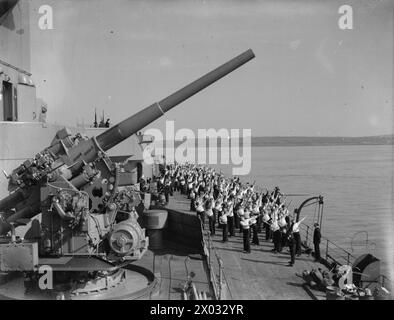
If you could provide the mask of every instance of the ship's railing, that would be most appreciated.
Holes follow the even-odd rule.
[[[353,266],[356,258],[352,253],[344,249],[338,245],[326,238],[322,236],[320,245],[321,257],[330,269],[334,264],[341,265],[348,265]],[[300,233],[302,241],[305,247],[312,248],[313,250],[313,228],[306,224],[301,223],[300,228]],[[375,279],[371,281],[361,281],[361,285],[364,287],[369,287],[369,286],[378,284],[378,285],[387,289],[391,292],[392,284],[390,279],[385,275],[381,274]]]
[[[213,289],[214,295],[216,300],[223,300],[224,294],[223,287],[224,281],[223,262],[214,247],[209,231],[204,231],[202,223],[201,221],[201,228],[203,243],[204,250],[206,250],[205,254],[207,258],[207,262],[209,275],[209,279],[211,283]],[[204,240],[207,239],[207,241]]]
[[[344,249],[338,245],[323,236],[322,235],[320,245],[321,257],[326,260],[330,264],[335,263],[339,265],[352,265],[356,258],[352,253]],[[304,241],[303,242],[306,247],[313,248],[313,228],[306,224],[301,223],[300,228],[300,233],[301,237]]]
[[[379,275],[376,279],[369,281],[361,281],[364,287],[370,287],[375,284],[377,283],[384,287],[390,291],[391,291],[391,286],[392,284],[390,280],[387,276],[383,275]]]

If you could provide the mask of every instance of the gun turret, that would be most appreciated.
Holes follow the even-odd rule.
[[[5,235],[16,226],[42,212],[41,231],[39,243],[40,256],[57,257],[64,255],[93,256],[105,256],[111,262],[139,259],[147,247],[148,240],[145,236],[144,230],[137,223],[137,214],[135,209],[141,201],[138,192],[122,178],[121,164],[113,163],[105,152],[139,131],[177,105],[246,63],[254,57],[252,50],[248,50],[162,100],[153,104],[112,127],[96,137],[88,138],[80,134],[73,135],[66,129],[59,130],[50,146],[22,164],[11,173],[9,183],[12,193],[0,201],[0,235]]]

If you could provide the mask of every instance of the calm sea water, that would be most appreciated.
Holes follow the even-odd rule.
[[[250,174],[242,178],[246,181],[256,181],[257,185],[271,189],[278,185],[284,193],[296,194],[324,195],[324,213],[322,227],[322,234],[342,247],[357,255],[369,251],[383,261],[383,268],[386,274],[393,269],[394,263],[393,175],[393,146],[313,146],[301,147],[252,147],[252,166]],[[315,212],[315,206],[311,206],[303,210],[303,215],[307,215],[306,224],[313,225]],[[291,203],[291,209],[298,206],[308,195],[296,197],[287,197]],[[231,175],[231,166],[217,165],[227,175]],[[368,245],[366,242],[368,235]]]

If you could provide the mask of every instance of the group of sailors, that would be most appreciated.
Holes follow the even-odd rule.
[[[305,218],[297,221],[291,216],[285,197],[278,187],[271,191],[262,192],[257,189],[254,183],[241,183],[239,177],[227,178],[221,173],[210,167],[191,164],[173,164],[166,167],[159,182],[162,186],[167,202],[169,196],[175,190],[187,196],[190,200],[190,210],[196,212],[204,229],[206,219],[208,219],[209,230],[211,235],[215,235],[217,226],[222,229],[222,241],[227,242],[229,237],[234,237],[238,229],[243,236],[243,248],[245,253],[251,253],[251,244],[259,246],[259,234],[264,230],[266,240],[274,242],[272,252],[280,254],[285,246],[289,246],[291,260],[289,262],[289,266],[293,266],[295,262],[295,257],[301,255],[301,247],[300,224]],[[318,225],[315,225],[315,232],[318,231]],[[320,257],[315,256],[317,261]]]

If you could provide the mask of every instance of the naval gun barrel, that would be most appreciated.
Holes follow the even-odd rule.
[[[123,141],[163,115],[177,105],[210,85],[233,71],[255,57],[254,52],[250,49],[239,55],[210,72],[160,101],[155,103],[132,116],[124,120],[96,137],[96,140],[101,148],[106,151]]]
[[[107,151],[132,135],[136,133],[174,107],[236,69],[255,57],[253,51],[249,49],[205,75],[165,98],[140,111],[97,136],[96,138],[85,140],[72,147],[67,150],[67,154],[59,158],[61,163],[67,164],[71,173],[79,174],[84,164],[93,161],[97,158],[97,145],[102,151]],[[0,199],[0,235],[7,233],[10,229],[10,223],[22,219],[30,219],[40,212],[41,200],[40,185],[34,185],[28,188],[18,187],[18,189],[4,199]],[[53,153],[57,155],[57,149],[53,150],[48,149]],[[12,209],[17,211],[11,213]]]

